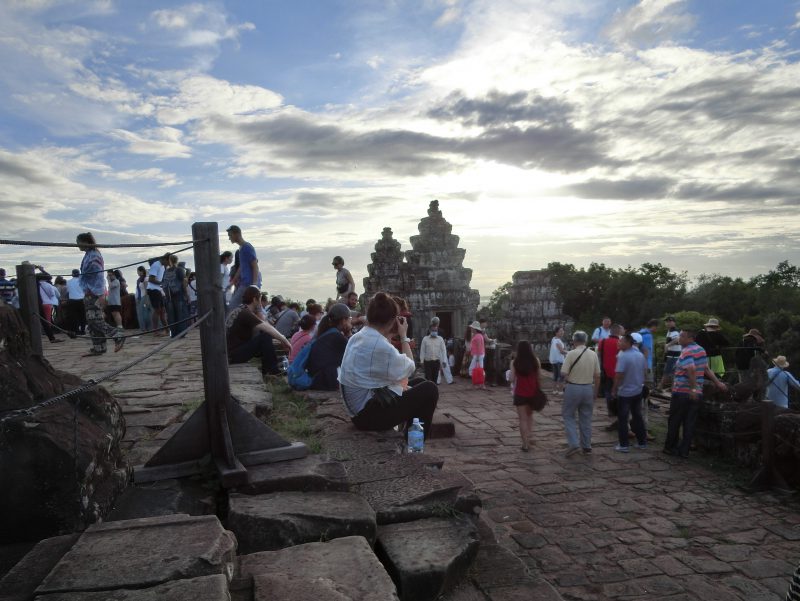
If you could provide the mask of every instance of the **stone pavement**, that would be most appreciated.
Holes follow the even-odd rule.
[[[602,601],[610,599],[692,601],[739,600],[762,601],[783,599],[792,572],[800,560],[800,510],[783,499],[767,493],[749,495],[733,487],[712,471],[686,460],[673,459],[659,452],[664,441],[655,440],[649,449],[625,454],[613,452],[617,433],[602,430],[608,422],[602,400],[595,405],[592,455],[563,456],[566,446],[562,426],[560,397],[550,396],[551,402],[535,419],[535,444],[529,453],[521,452],[516,415],[508,387],[474,391],[468,381],[457,378],[453,385],[441,385],[438,413],[456,421],[456,438],[430,440],[425,450],[445,459],[448,469],[459,470],[472,482],[484,505],[483,517],[499,541],[554,586],[565,599]],[[658,412],[650,411],[651,420],[665,420]]]

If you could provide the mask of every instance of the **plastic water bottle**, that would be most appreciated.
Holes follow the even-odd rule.
[[[418,418],[413,418],[412,424],[407,433],[407,453],[423,453],[424,447],[424,432],[423,427]]]
[[[282,359],[281,364],[281,370],[284,374],[288,373],[289,364],[288,357],[284,356]]]

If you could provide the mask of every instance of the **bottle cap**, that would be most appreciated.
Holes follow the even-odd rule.
[[[419,424],[420,422],[419,418],[414,417],[412,421],[413,424]]]

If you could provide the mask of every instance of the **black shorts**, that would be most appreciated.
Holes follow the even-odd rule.
[[[122,306],[120,305],[114,305],[108,304],[106,307],[106,311],[109,313],[118,312],[122,313]]]
[[[148,289],[147,292],[150,302],[152,310],[163,308],[164,306],[164,298],[162,293],[160,290],[156,290]]]

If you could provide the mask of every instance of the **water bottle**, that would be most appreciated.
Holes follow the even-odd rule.
[[[412,424],[407,433],[407,453],[423,453],[424,447],[424,430],[418,418],[413,418]]]
[[[284,374],[288,373],[289,364],[288,357],[284,356],[282,359],[281,366],[281,370]]]

